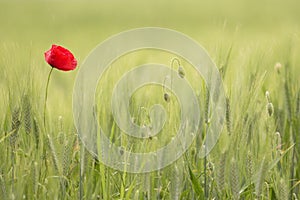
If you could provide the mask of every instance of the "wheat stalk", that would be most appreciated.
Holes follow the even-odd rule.
[[[255,188],[256,196],[258,199],[261,199],[262,189],[264,181],[267,171],[267,163],[265,157],[264,157],[261,163],[259,171],[257,177],[255,184]]]
[[[226,97],[226,125],[229,136],[231,133],[231,113],[230,102],[228,97]]]
[[[227,155],[225,151],[224,153],[222,153],[219,159],[218,166],[217,164],[216,177],[216,181],[218,190],[220,194],[222,194],[224,189],[225,189],[225,177],[226,161],[226,155]]]
[[[69,169],[70,163],[70,155],[71,149],[70,145],[68,141],[65,141],[63,152],[63,176],[68,176]]]
[[[50,149],[51,153],[54,166],[55,170],[60,174],[59,161],[57,155],[52,139],[48,133],[47,137],[48,141],[48,145]]]
[[[15,107],[13,110],[12,115],[12,123],[11,128],[12,126],[12,131],[14,131],[14,132],[10,137],[10,143],[12,147],[13,150],[15,147],[16,142],[18,133],[20,126],[21,122],[20,121],[20,111],[19,107]]]
[[[292,106],[291,99],[291,95],[288,83],[286,81],[284,84],[284,88],[286,100],[286,104],[288,112],[289,120],[293,119],[292,118]]]
[[[204,107],[205,111],[204,115],[205,123],[208,124],[209,122],[209,115],[210,109],[209,111],[210,103],[210,92],[208,88],[206,88],[205,103],[205,109]]]
[[[2,197],[2,199],[8,199],[7,194],[6,186],[3,174],[2,170],[0,176],[1,193],[0,197]]]
[[[299,116],[300,114],[300,90],[299,90],[297,95],[296,106],[296,116]]]
[[[12,115],[12,131],[14,131],[14,132],[10,137],[11,150],[11,154],[12,174],[11,179],[12,184],[11,185],[12,197],[14,196],[13,192],[16,190],[14,190],[15,172],[15,153],[16,143],[17,137],[21,122],[20,121],[20,111],[19,107],[15,107],[13,110]]]
[[[231,189],[233,196],[234,199],[239,199],[239,179],[238,168],[236,160],[233,158],[231,161],[230,177],[230,181]]]
[[[253,173],[253,157],[251,151],[249,151],[247,152],[246,161],[246,167],[248,178],[248,180],[250,181],[250,185],[252,183]]]
[[[38,199],[38,187],[39,183],[38,179],[39,181],[38,164],[39,163],[35,162],[33,163],[32,164],[31,172],[32,176],[32,184],[33,182],[32,192],[34,199]]]
[[[287,185],[283,178],[281,178],[279,184],[279,199],[282,200],[288,200],[289,198],[289,193],[287,187]]]
[[[180,199],[180,197],[182,186],[183,176],[183,172],[181,167],[184,167],[181,165],[179,165],[175,163],[174,166],[171,171],[170,184],[170,193],[171,199],[176,200]]]
[[[66,189],[68,185],[68,179],[70,163],[70,149],[71,149],[70,145],[68,141],[64,141],[64,143],[62,155],[62,173],[63,179],[61,183],[62,190],[63,194],[63,198],[65,198],[66,190]]]
[[[33,121],[33,134],[35,139],[36,145],[36,149],[38,149],[40,141],[40,137],[39,133],[40,135],[40,131],[37,120],[34,116]]]
[[[30,133],[32,129],[32,123],[31,104],[29,98],[27,94],[26,93],[23,97],[22,104],[22,108],[24,124],[25,131],[27,134],[31,134]]]

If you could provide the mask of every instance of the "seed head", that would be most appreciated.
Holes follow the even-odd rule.
[[[178,71],[178,75],[182,78],[186,77],[185,76],[185,72],[183,67],[181,66],[179,66]]]
[[[274,112],[274,108],[272,103],[269,102],[267,105],[267,112],[270,117],[272,116]]]
[[[276,148],[280,153],[282,145],[281,138],[281,136],[279,132],[276,132],[275,134],[276,140],[276,144],[277,142],[276,146],[277,144]]]
[[[168,93],[164,93],[164,99],[166,102],[170,102],[170,95]]]
[[[275,72],[276,71],[279,75],[280,73],[280,71],[282,67],[282,64],[278,62],[274,65]]]

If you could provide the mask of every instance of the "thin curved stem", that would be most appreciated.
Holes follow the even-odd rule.
[[[50,77],[54,68],[52,67],[48,75],[45,94],[44,110],[44,114],[43,118],[44,122],[44,126],[46,129],[46,108],[48,93],[48,88],[50,80]]]
[[[178,65],[179,68],[180,64],[180,60],[178,58],[174,57],[171,62],[171,89],[172,91],[173,81],[173,74],[172,76],[173,72],[172,74],[174,62],[176,61]]]
[[[166,88],[166,80],[170,77],[166,76],[163,83],[163,92],[166,93],[167,93]]]

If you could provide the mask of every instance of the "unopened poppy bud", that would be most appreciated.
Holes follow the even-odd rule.
[[[277,144],[276,149],[280,151],[281,149],[282,144],[281,141],[281,136],[279,132],[276,132],[275,135],[277,142],[276,146]]]
[[[178,75],[182,78],[186,77],[185,76],[185,72],[182,66],[179,66],[178,71]]]
[[[123,155],[124,154],[124,150],[125,149],[121,148],[119,150],[120,155]]]
[[[268,103],[267,106],[267,112],[270,117],[272,116],[274,112],[274,108],[272,103]]]
[[[168,93],[164,93],[164,99],[166,102],[170,102],[170,95]]]
[[[274,67],[275,71],[279,74],[282,67],[282,64],[278,62],[274,65]]]

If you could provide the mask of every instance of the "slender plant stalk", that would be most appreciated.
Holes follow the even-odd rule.
[[[11,194],[14,195],[15,189],[14,190],[15,174],[15,162],[16,146],[16,142],[20,125],[21,124],[20,119],[20,110],[17,106],[16,108],[14,108],[12,115],[12,129],[13,133],[10,137],[11,151],[11,159],[12,169],[12,173],[11,180],[12,178],[11,185]]]
[[[0,172],[0,184],[1,188],[0,188],[1,190],[1,192],[0,195],[1,193],[0,197],[2,197],[4,199],[8,199],[7,194],[7,193],[4,177],[2,169]]]
[[[44,110],[44,114],[43,119],[44,123],[44,127],[46,127],[46,108],[48,93],[48,88],[50,80],[50,77],[54,68],[52,67],[48,75],[46,87],[45,94]]]
[[[207,184],[207,157],[206,152],[207,154],[206,147],[205,145],[204,148],[205,153],[204,162],[204,195],[207,200],[208,198],[208,193],[207,189],[208,191]]]
[[[84,160],[85,158],[84,151],[85,153],[83,145],[82,146],[81,142],[79,142],[80,146],[80,168],[79,183],[79,199],[82,200],[83,198],[83,182],[82,178],[83,180],[84,170],[84,162],[85,164]]]
[[[204,137],[206,138],[208,133],[209,125],[210,122],[209,117],[210,96],[210,92],[208,88],[206,88],[205,111],[205,120],[204,131],[205,135]],[[204,170],[204,196],[207,200],[208,199],[207,182],[207,157],[206,140],[204,143],[204,160],[203,164]]]
[[[175,57],[175,58],[172,59],[171,64],[171,71],[170,69],[171,73],[171,89],[172,91],[173,81],[173,67],[175,62],[177,62],[179,68],[180,64],[180,60],[179,59]]]

